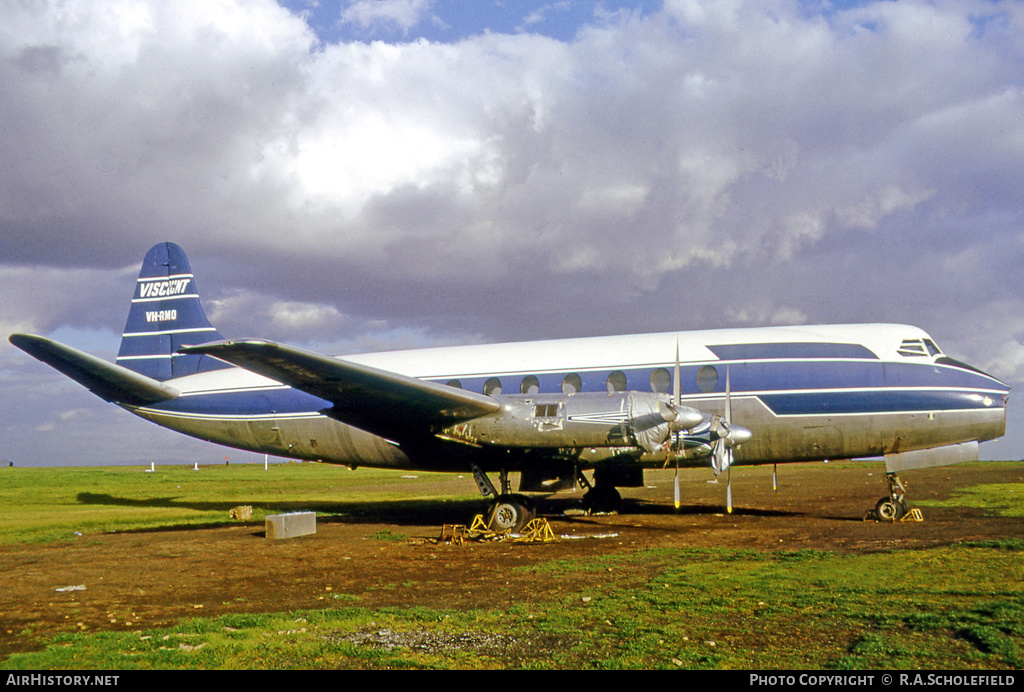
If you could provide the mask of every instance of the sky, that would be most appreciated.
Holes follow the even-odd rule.
[[[0,0],[0,333],[35,332],[113,360],[142,256],[156,242],[173,241],[186,248],[211,322],[227,337],[264,337],[339,355],[395,348],[657,331],[785,324],[900,322],[925,328],[946,353],[986,370],[1022,391],[1024,373],[1024,3],[994,0],[828,2],[824,0],[650,0],[537,2],[428,0],[102,0]],[[19,465],[193,463],[254,457],[168,432],[102,401],[6,342],[0,340],[0,459]],[[1011,395],[1008,435],[981,448],[984,458],[1024,458],[1024,395]]]

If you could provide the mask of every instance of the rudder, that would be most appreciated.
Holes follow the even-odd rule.
[[[117,359],[117,364],[160,381],[204,371],[230,367],[227,363],[207,356],[178,354],[179,347],[223,339],[205,316],[188,259],[182,248],[174,243],[167,242],[154,245],[145,256],[133,296]]]

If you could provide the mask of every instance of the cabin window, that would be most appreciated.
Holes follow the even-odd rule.
[[[520,387],[520,394],[537,394],[540,390],[538,377],[530,375],[523,378]]]
[[[663,368],[657,368],[652,374],[650,380],[651,391],[658,393],[670,393],[672,385],[672,378],[667,369]]]
[[[495,377],[491,377],[485,382],[482,390],[484,395],[493,396],[500,395],[502,392],[502,388],[500,380]]]
[[[575,373],[571,373],[566,375],[562,383],[562,392],[566,394],[572,394],[580,392],[582,389],[582,384],[581,377]]]
[[[460,380],[456,379],[450,379],[446,384],[451,387],[461,389],[463,388]]]
[[[719,374],[716,368],[710,365],[705,365],[698,371],[697,378],[697,386],[700,391],[704,393],[709,393],[717,390],[719,379]]]
[[[606,381],[606,385],[608,393],[620,392],[625,391],[627,387],[627,380],[625,374],[621,371],[615,371],[610,373]]]

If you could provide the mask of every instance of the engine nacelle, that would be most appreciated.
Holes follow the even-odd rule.
[[[494,397],[503,404],[500,411],[448,427],[442,431],[441,436],[471,444],[512,448],[543,448],[634,447],[650,452],[659,450],[672,431],[689,430],[704,421],[704,415],[692,408],[673,406],[669,395],[643,392],[614,392],[610,393],[596,393],[513,395],[499,395]]]

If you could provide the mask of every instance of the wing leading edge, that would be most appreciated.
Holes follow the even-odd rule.
[[[499,402],[488,396],[387,371],[265,340],[248,339],[216,342],[180,348],[181,352],[210,355],[328,401],[333,405],[323,413],[342,422],[390,439],[401,440],[413,435],[421,437],[443,427],[498,411],[501,407]]]

